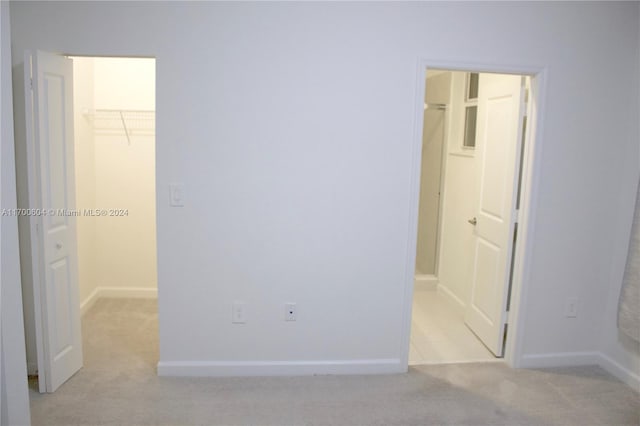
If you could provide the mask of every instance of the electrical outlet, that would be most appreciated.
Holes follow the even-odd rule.
[[[246,319],[245,304],[244,302],[234,301],[232,308],[232,323],[237,324],[242,324],[246,323]]]
[[[285,306],[285,321],[296,321],[297,317],[297,308],[296,303],[286,303]]]
[[[174,207],[184,207],[184,184],[180,183],[171,183],[170,186],[170,205]]]
[[[564,313],[566,318],[576,318],[578,313],[578,299],[576,298],[568,298],[566,301],[565,307],[565,311]]]

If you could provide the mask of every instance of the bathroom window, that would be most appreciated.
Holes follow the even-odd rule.
[[[474,149],[476,144],[476,129],[478,104],[479,80],[479,73],[467,73],[465,95],[464,99],[465,111],[464,134],[462,147],[465,149]]]
[[[465,122],[464,133],[463,148],[475,148],[476,134],[477,112],[477,104],[472,106],[467,106],[465,109]]]
[[[477,103],[479,84],[479,73],[467,73],[467,78],[466,93],[465,100],[469,102],[470,101],[476,101]]]

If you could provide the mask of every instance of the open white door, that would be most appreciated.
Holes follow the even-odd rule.
[[[25,56],[26,111],[30,209],[32,209],[31,222],[32,264],[34,275],[34,303],[36,314],[36,330],[40,391],[53,392],[83,366],[78,288],[76,225],[76,217],[64,214],[75,208],[74,158],[72,81],[73,75],[72,60],[56,55],[39,51]]]
[[[465,310],[465,322],[470,328],[496,356],[502,356],[507,316],[507,307],[515,224],[517,217],[516,206],[517,186],[523,119],[525,111],[524,98],[524,78],[520,76],[493,74],[481,74],[479,87],[476,141],[476,150],[480,160],[477,181],[479,188],[478,212],[475,221],[475,243],[471,295]]]

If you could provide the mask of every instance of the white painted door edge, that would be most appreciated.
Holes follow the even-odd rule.
[[[71,60],[58,55],[40,51],[26,52],[25,61],[25,108],[27,128],[28,178],[30,209],[47,209],[48,214],[31,214],[32,267],[34,274],[34,303],[39,385],[40,391],[52,392],[82,367],[82,350],[78,293],[76,230],[75,217],[57,214],[55,209],[69,209],[75,207],[75,187],[73,169],[74,158],[72,85],[73,73]]]
[[[35,133],[34,100],[31,94],[31,87],[33,76],[33,61],[34,51],[26,51],[24,57],[24,85],[25,107],[26,141],[28,182],[36,182],[38,178],[35,145]],[[41,285],[41,277],[40,262],[41,256],[40,245],[37,234],[40,218],[32,214],[29,218],[29,227],[31,254],[31,260],[33,295],[34,316],[35,324],[42,324],[43,319],[42,310],[42,298],[40,293]],[[44,338],[41,327],[35,326],[37,365],[41,366],[45,364],[44,343]],[[30,208],[39,208],[39,193],[30,188],[28,192],[28,204]],[[38,385],[40,394],[46,392],[46,376],[43,369],[38,369]]]

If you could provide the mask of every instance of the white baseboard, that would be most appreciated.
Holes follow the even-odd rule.
[[[80,311],[81,315],[83,315],[88,311],[89,311],[99,298],[99,288],[95,288],[89,295],[86,299],[81,302],[80,307]]]
[[[597,365],[635,390],[640,392],[640,376],[632,371],[624,367],[603,353],[598,351],[586,351],[584,352],[572,352],[545,354],[524,355],[518,365],[519,368],[543,368],[573,366],[588,365]]]
[[[535,354],[523,355],[520,361],[516,366],[520,368],[545,368],[570,366],[593,365],[599,365],[600,357],[599,352],[593,351],[585,351],[583,352],[569,352],[542,354]]]
[[[605,370],[612,375],[616,377],[631,387],[638,392],[640,392],[640,375],[624,367],[620,364],[614,360],[603,353],[599,353],[600,359],[599,365]]]
[[[450,290],[446,286],[439,284],[437,288],[437,291],[444,296],[444,297],[451,305],[456,311],[459,315],[464,315],[464,311],[466,306],[464,302],[459,298]]]
[[[149,287],[99,287],[99,297],[104,298],[157,298],[157,288]]]
[[[139,287],[96,287],[86,299],[81,302],[80,307],[81,315],[84,315],[95,303],[99,298],[157,298],[157,288]]]
[[[370,374],[390,374],[406,372],[399,359],[373,359],[369,360],[325,361],[248,361],[244,362],[234,361],[178,361],[158,362],[157,371],[159,376],[208,377],[259,376],[292,376],[315,375],[347,375]]]
[[[416,275],[414,278],[414,291],[434,291],[437,289],[439,280],[438,278],[432,275]]]

